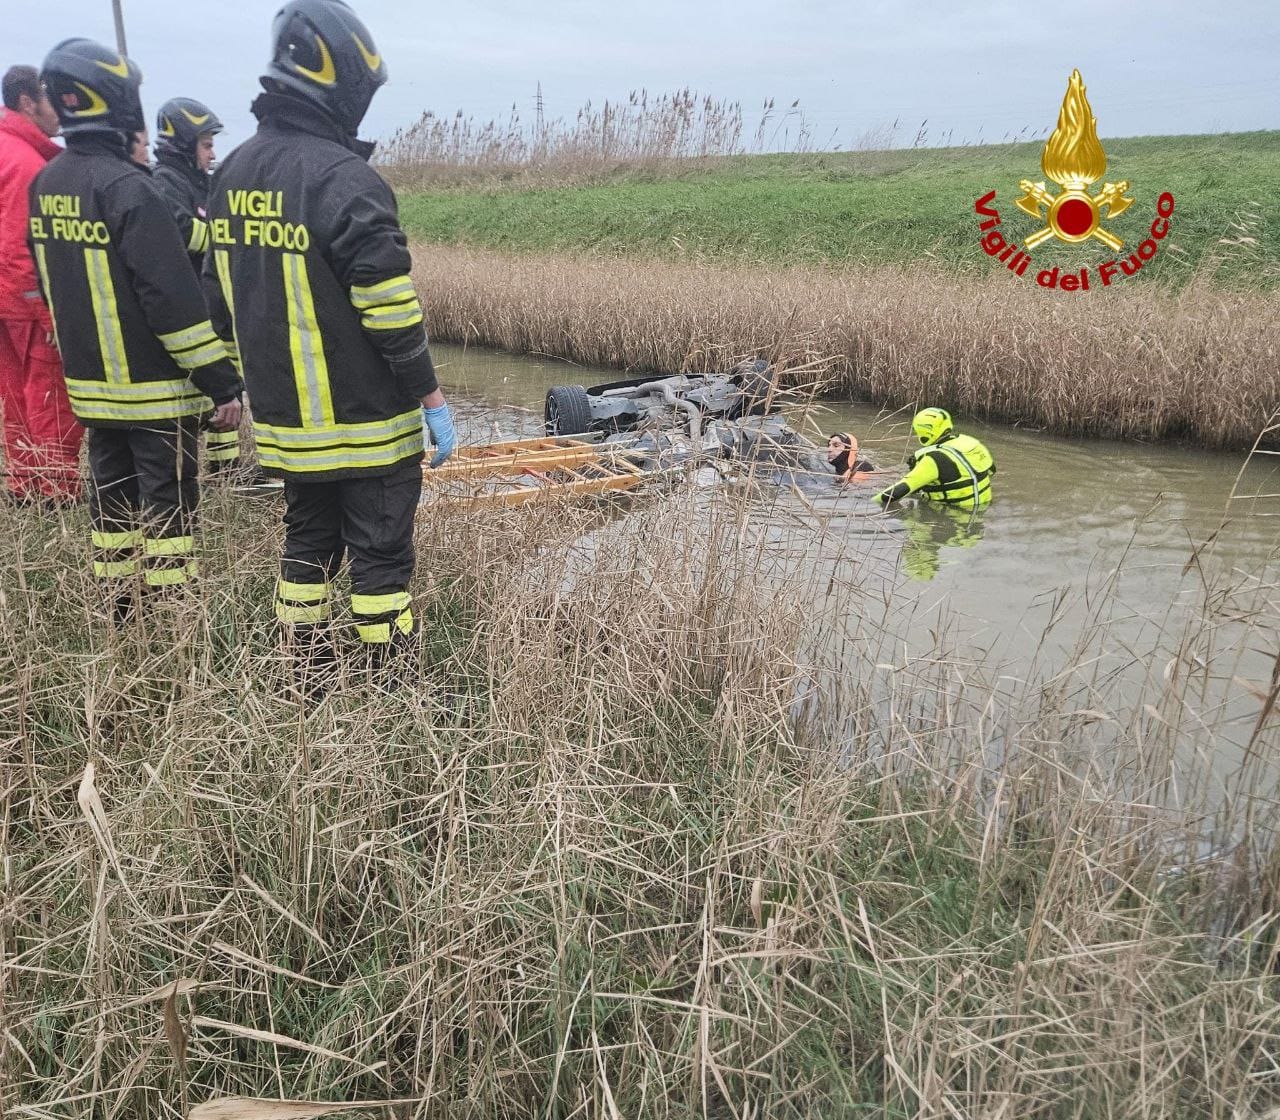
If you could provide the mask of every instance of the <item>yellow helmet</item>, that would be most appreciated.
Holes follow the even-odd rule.
[[[913,417],[912,426],[913,431],[922,446],[928,446],[936,443],[945,435],[953,429],[953,422],[950,414],[945,409],[930,407],[920,411]]]

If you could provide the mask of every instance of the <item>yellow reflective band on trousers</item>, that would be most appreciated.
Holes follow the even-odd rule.
[[[192,225],[192,231],[187,248],[189,253],[201,253],[206,250],[209,240],[209,227],[206,222],[198,218],[193,218]]]
[[[107,252],[101,249],[85,249],[84,253],[92,307],[94,313],[104,373],[108,381],[114,383],[129,383],[129,368]]]
[[[52,290],[49,278],[45,245],[41,243],[36,243],[34,248],[37,267],[40,275],[48,302],[47,302],[56,340],[58,331],[56,317],[53,312],[52,299]]]
[[[334,426],[335,421],[322,335],[318,323],[305,257],[296,253],[284,253],[282,258],[291,355],[303,429],[316,429]]]
[[[253,427],[260,466],[298,473],[313,473],[352,469],[387,468],[422,452],[424,448],[420,409],[416,409],[385,420],[362,423],[333,423],[321,429],[285,427],[263,423],[255,418]]]
[[[409,607],[411,600],[407,590],[378,595],[351,594],[351,608],[354,615],[373,616],[402,611]]]
[[[389,644],[392,639],[392,626],[406,637],[412,636],[414,625],[412,611],[406,609],[397,616],[393,623],[386,622],[374,623],[357,623],[356,629],[360,640],[367,644]]]
[[[194,537],[189,535],[164,538],[147,538],[144,542],[144,552],[148,558],[188,556],[193,551],[194,545]]]
[[[183,584],[197,575],[197,565],[195,560],[189,560],[180,566],[146,570],[144,577],[146,585],[153,587],[165,587]]]
[[[240,441],[238,431],[221,433],[215,432],[208,433],[206,447],[206,459],[211,462],[225,462],[237,459],[240,454]]]
[[[331,607],[329,600],[330,588],[327,583],[310,584],[282,580],[277,581],[275,609],[278,621],[287,624],[315,625],[325,621],[330,617]]]
[[[143,542],[143,535],[140,529],[112,532],[93,529],[91,533],[93,545],[98,548],[115,550],[140,547]]]
[[[113,579],[133,577],[137,575],[139,568],[139,561],[135,558],[110,561],[93,560],[93,568],[95,577],[102,579]]]

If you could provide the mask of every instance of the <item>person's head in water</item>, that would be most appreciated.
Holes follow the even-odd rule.
[[[856,437],[846,432],[832,434],[829,438],[827,448],[827,457],[829,462],[833,467],[837,475],[843,475],[849,471],[851,464],[857,460],[859,446]]]

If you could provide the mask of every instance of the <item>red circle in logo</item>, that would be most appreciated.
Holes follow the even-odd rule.
[[[1081,199],[1066,199],[1057,211],[1056,217],[1059,228],[1069,236],[1081,236],[1089,231],[1093,223],[1094,217],[1090,206]]]

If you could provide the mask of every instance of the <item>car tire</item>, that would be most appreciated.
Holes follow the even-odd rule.
[[[551,386],[546,395],[544,409],[544,429],[549,436],[569,436],[591,432],[593,425],[590,397],[584,387],[576,385]]]
[[[742,394],[742,404],[739,415],[763,416],[768,413],[770,396],[775,392],[777,383],[777,374],[765,360],[757,360],[740,366],[740,383]]]

